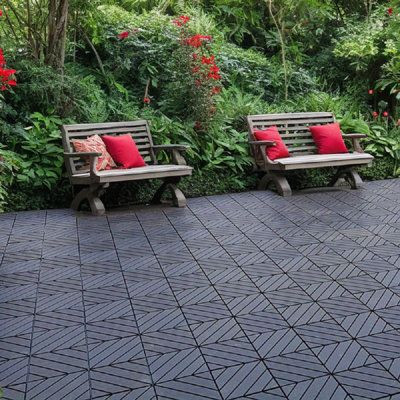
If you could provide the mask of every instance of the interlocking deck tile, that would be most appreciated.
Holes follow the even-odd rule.
[[[153,207],[108,213],[98,218],[65,210],[35,211],[0,215],[0,382],[4,390],[4,399],[161,400],[247,400],[296,399],[311,400],[400,399],[400,179],[368,183],[359,191],[329,191],[282,198],[271,192],[251,192],[190,199],[187,208]]]

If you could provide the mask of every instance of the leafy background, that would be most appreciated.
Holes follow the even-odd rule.
[[[155,143],[190,143],[189,163],[195,167],[194,177],[183,180],[182,188],[191,196],[252,189],[256,181],[247,147],[245,115],[257,113],[307,111],[330,111],[335,113],[345,132],[367,133],[366,149],[377,157],[373,167],[361,171],[365,179],[382,179],[400,175],[400,145],[398,103],[400,96],[400,1],[356,0],[195,0],[123,0],[70,1],[64,68],[61,72],[48,64],[41,54],[35,54],[26,39],[26,27],[17,21],[17,15],[26,15],[26,2],[8,0],[4,3],[0,34],[0,43],[10,65],[17,70],[18,87],[0,97],[0,209],[19,210],[68,206],[73,193],[64,172],[59,126],[64,123],[119,121],[143,118],[150,120]],[[188,28],[191,32],[213,36],[211,49],[221,70],[223,90],[215,99],[215,112],[204,130],[195,129],[195,115],[186,108],[185,72],[179,62],[179,29],[170,22],[177,16],[182,14],[191,16]],[[105,195],[107,206],[149,201],[156,182],[146,182],[139,184],[117,184]],[[296,188],[327,184],[332,171],[319,170],[293,174],[290,179]],[[31,3],[31,17],[39,32],[48,1]],[[142,103],[149,83],[150,106]],[[129,31],[129,38],[118,40],[118,33]]]

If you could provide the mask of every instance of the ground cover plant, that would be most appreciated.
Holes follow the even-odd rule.
[[[255,182],[247,145],[245,116],[254,113],[307,111],[333,111],[346,133],[359,132],[368,134],[363,146],[377,158],[374,166],[361,172],[366,179],[381,179],[400,175],[400,126],[398,103],[400,96],[400,2],[383,0],[219,0],[215,1],[159,0],[93,0],[55,0],[31,1],[3,0],[0,5],[0,210],[15,210],[68,206],[71,196],[71,189],[65,177],[60,142],[59,126],[64,123],[119,121],[143,118],[150,120],[154,139],[160,143],[189,143],[188,162],[195,167],[195,177],[184,180],[183,187],[189,196],[253,189]],[[117,185],[105,198],[110,205],[148,201],[152,189],[151,184],[134,185]],[[292,176],[294,187],[325,184],[330,178],[330,171],[312,171]]]

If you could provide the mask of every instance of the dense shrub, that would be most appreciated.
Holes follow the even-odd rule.
[[[330,111],[335,113],[345,132],[363,132],[369,136],[363,145],[377,157],[373,167],[361,171],[365,179],[381,179],[400,175],[400,145],[397,102],[400,97],[400,50],[397,42],[400,31],[399,3],[370,2],[371,8],[360,7],[356,0],[328,2],[322,0],[274,1],[275,24],[264,1],[254,0],[247,2],[232,0],[222,2],[178,0],[124,1],[95,0],[91,2],[72,2],[73,17],[68,36],[65,69],[61,72],[45,64],[42,56],[33,57],[31,44],[25,43],[25,31],[21,28],[18,41],[8,25],[3,26],[7,34],[4,41],[17,73],[17,89],[0,97],[0,207],[16,210],[68,206],[72,193],[63,171],[59,124],[131,120],[142,118],[150,120],[155,143],[186,143],[192,147],[187,154],[188,162],[195,167],[195,175],[183,181],[182,186],[189,196],[255,189],[256,176],[252,175],[251,159],[248,153],[246,115],[252,114],[306,111]],[[157,182],[114,186],[104,198],[108,206],[149,201]],[[333,170],[313,170],[293,174],[290,178],[295,188],[327,185]],[[198,47],[184,45],[197,34],[212,37]],[[211,72],[222,79],[205,79],[197,86],[198,77],[205,78]],[[180,15],[190,16],[182,26],[174,22]],[[166,154],[160,154],[160,160],[165,162]],[[202,55],[211,63],[203,62]]]

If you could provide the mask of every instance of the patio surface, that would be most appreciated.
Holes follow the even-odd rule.
[[[0,215],[0,381],[6,399],[117,399],[121,400],[166,399],[181,400],[208,399],[400,399],[400,179],[368,183],[363,190],[301,194],[285,199],[270,192],[255,192],[190,199],[187,208],[151,207],[123,212],[112,212],[106,217],[76,216],[69,210],[54,210]]]

